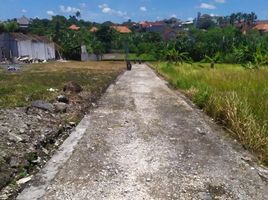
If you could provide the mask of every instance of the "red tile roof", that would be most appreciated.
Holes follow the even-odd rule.
[[[120,33],[131,33],[132,32],[128,27],[124,26],[112,26],[112,28],[113,28]]]
[[[74,24],[70,26],[69,29],[72,30],[79,30],[81,28],[79,27]]]
[[[260,31],[267,32],[268,32],[268,23],[260,23],[262,24],[257,24],[257,25],[252,28],[255,29],[256,29]]]
[[[150,22],[142,21],[144,22],[140,22],[140,26],[141,24],[142,28],[147,28],[152,27],[155,26],[153,27],[158,26],[164,26],[164,23],[162,22]]]
[[[97,32],[98,30],[98,28],[96,27],[92,27],[90,30],[90,32]]]

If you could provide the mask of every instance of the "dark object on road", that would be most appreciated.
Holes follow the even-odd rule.
[[[134,60],[134,64],[138,63],[136,62],[138,61]]]
[[[127,70],[131,71],[132,67],[132,65],[130,61],[127,61]]]
[[[78,84],[72,81],[67,83],[64,85],[63,91],[67,93],[79,93],[83,90],[81,86]]]
[[[46,101],[38,100],[37,101],[33,101],[31,104],[31,106],[45,111],[50,111],[51,113],[54,109],[54,106],[50,103],[44,102]]]
[[[143,61],[139,60],[139,64],[142,64],[142,62]]]

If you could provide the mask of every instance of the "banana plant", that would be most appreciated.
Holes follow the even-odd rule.
[[[205,58],[200,62],[209,62],[210,64],[210,66],[212,69],[215,68],[215,64],[219,62],[220,58],[220,53],[219,52],[217,53],[213,56],[210,57],[210,56],[205,55]]]
[[[189,54],[186,52],[180,52],[178,51],[174,48],[173,48],[169,50],[165,50],[165,56],[164,56],[166,60],[168,60],[170,62],[175,62],[177,65],[177,63],[182,64],[185,62],[190,62],[190,60],[188,56]]]

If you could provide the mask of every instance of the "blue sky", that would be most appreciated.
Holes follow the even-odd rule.
[[[130,18],[134,21],[152,20],[154,21],[159,19],[170,18],[171,16],[175,16],[181,19],[186,20],[191,18],[195,18],[198,12],[217,15],[227,15],[233,12],[254,12],[258,15],[259,19],[268,19],[268,0],[0,0],[0,20],[5,20],[9,18],[15,18],[24,15],[28,17],[50,18],[53,15],[59,14],[67,16],[72,15],[77,11],[81,11],[82,18],[86,20],[100,22],[108,21],[119,22],[125,21]]]

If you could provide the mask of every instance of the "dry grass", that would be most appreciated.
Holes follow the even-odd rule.
[[[59,62],[53,62],[45,64],[39,64],[25,65],[20,73],[11,73],[2,69],[0,72],[0,108],[10,108],[20,106],[26,106],[33,100],[41,99],[51,101],[55,96],[55,94],[46,90],[52,88],[62,90],[64,84],[70,81],[74,81],[81,85],[85,89],[94,92],[101,90],[115,78],[123,70],[125,66],[124,62],[72,62],[63,63]]]
[[[218,64],[216,69],[210,69],[208,64],[204,64],[201,69],[200,64],[186,65],[180,66],[168,65],[165,63],[157,63],[155,65],[157,70],[163,75],[176,87],[181,89],[199,106],[203,109],[211,116],[231,130],[232,135],[241,142],[244,147],[258,154],[259,158],[268,165],[268,117],[268,69],[266,68],[255,70],[246,70],[238,65],[232,65]]]

